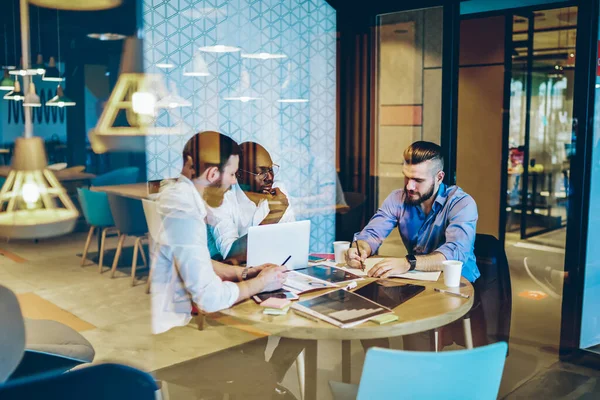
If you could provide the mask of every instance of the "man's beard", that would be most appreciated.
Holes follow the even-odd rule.
[[[419,194],[419,196],[415,199],[411,199],[408,192],[408,191],[405,185],[404,191],[405,195],[404,203],[408,205],[414,206],[419,205],[424,202],[428,200],[433,196],[434,192],[435,184],[432,184],[430,189],[424,194]]]
[[[213,208],[216,208],[221,206],[223,202],[224,197],[225,193],[231,188],[224,188],[222,185],[222,180],[220,179],[209,186],[204,188],[203,194],[203,198],[208,205]]]

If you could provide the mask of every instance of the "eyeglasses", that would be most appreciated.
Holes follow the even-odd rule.
[[[279,165],[275,164],[274,164],[270,167],[261,167],[261,172],[257,173],[251,172],[246,170],[242,170],[240,169],[237,174],[238,178],[241,177],[241,172],[249,174],[253,176],[263,178],[261,179],[266,179],[268,176],[268,174],[275,176],[279,170]]]

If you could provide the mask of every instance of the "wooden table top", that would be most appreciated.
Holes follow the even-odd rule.
[[[99,191],[114,194],[120,195],[126,197],[137,199],[145,199],[149,198],[147,183],[137,183],[135,184],[130,184],[107,186],[101,186],[91,187],[90,189],[94,191]]]
[[[461,278],[460,293],[470,295],[468,299],[436,292],[432,289],[437,288],[446,289],[442,277],[436,282],[426,282],[395,278],[391,279],[403,283],[410,283],[425,286],[425,290],[393,310],[399,319],[393,322],[382,325],[369,321],[352,328],[340,328],[323,321],[314,321],[298,315],[291,309],[284,316],[274,316],[262,314],[263,309],[252,300],[245,301],[217,314],[224,314],[251,325],[255,328],[278,336],[299,339],[320,340],[325,339],[346,340],[383,338],[401,336],[431,330],[448,324],[462,317],[471,309],[474,299],[474,288],[465,278]],[[324,290],[301,296],[301,301],[328,292]],[[376,279],[370,278],[357,281],[359,288]]]
[[[53,171],[57,179],[62,182],[72,181],[91,180],[97,176],[94,174],[81,171],[71,171],[67,169],[62,171]],[[0,166],[0,176],[5,177],[9,175],[11,168],[10,166]]]

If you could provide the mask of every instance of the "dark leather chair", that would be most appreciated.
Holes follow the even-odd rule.
[[[512,308],[512,293],[509,267],[507,258],[503,244],[497,239],[491,235],[477,234],[474,250],[479,270],[481,275],[474,284],[475,289],[478,294],[479,303],[472,308],[481,307],[485,318],[486,335],[489,343],[509,340]]]
[[[463,319],[457,321],[442,329],[443,337],[439,344],[443,346],[455,342],[460,345],[468,347],[464,336],[465,322],[469,322],[473,340],[473,346],[476,347],[501,341],[509,342],[512,306],[512,293],[509,267],[504,247],[500,241],[493,236],[484,234],[477,234],[474,249],[477,264],[481,275],[473,284],[475,291],[475,297],[473,307]]]

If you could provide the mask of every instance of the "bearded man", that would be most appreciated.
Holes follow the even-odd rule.
[[[423,141],[418,141],[409,146],[404,152],[403,174],[405,182],[404,189],[395,190],[386,199],[364,229],[355,236],[355,243],[346,253],[346,262],[350,267],[359,268],[364,262],[366,258],[376,253],[385,238],[397,227],[408,254],[401,258],[387,258],[377,264],[368,272],[370,276],[384,278],[394,274],[399,274],[414,270],[425,271],[441,271],[444,260],[458,260],[463,262],[462,276],[473,283],[480,275],[474,253],[474,246],[478,213],[474,199],[457,186],[447,186],[442,182],[444,177],[443,167],[444,163],[440,146],[434,143]]]

